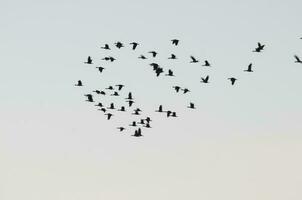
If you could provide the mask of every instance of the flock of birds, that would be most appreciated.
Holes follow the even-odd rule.
[[[126,96],[122,98],[128,106],[121,106],[118,108],[113,102],[106,106],[100,102],[94,105],[107,116],[107,120],[109,120],[115,115],[111,112],[114,110],[118,112],[125,112],[128,110],[132,110],[132,115],[142,115],[142,110],[139,108],[132,108],[135,103],[134,98],[131,91]],[[94,103],[95,99],[93,93],[97,94],[95,95],[113,96],[116,98],[123,96],[121,94],[124,89],[125,85],[121,84],[115,84],[117,85],[107,87],[102,90],[95,90],[88,94],[83,94],[87,97],[86,101]],[[151,124],[152,120],[149,116],[144,116],[146,117],[142,117],[137,121],[133,121],[127,126],[134,127],[134,134],[131,136],[138,137],[142,137],[142,128],[151,128]],[[176,111],[168,110],[163,110],[163,105],[159,105],[157,110],[154,112],[165,113],[166,117],[178,117]],[[112,48],[109,44],[105,44],[100,48],[109,52],[113,48],[121,49],[126,46],[121,42],[115,42]],[[166,71],[157,63],[153,62],[149,64],[152,67],[155,74],[158,77]],[[176,85],[172,87],[177,93],[181,92],[185,94],[191,91],[187,88],[185,88]],[[265,49],[265,45],[258,42],[253,52],[260,53]],[[197,58],[191,55],[188,62],[192,64],[201,62]],[[249,73],[253,72],[253,64],[251,63],[242,71]],[[117,59],[111,56],[107,56],[101,59],[104,61],[113,62]],[[140,44],[136,42],[128,43],[134,52]],[[84,63],[88,65],[93,65],[94,63],[92,58],[89,55],[87,59]],[[205,84],[209,83],[209,76],[201,77],[201,83]],[[237,82],[238,79],[234,77],[229,77],[230,84],[233,85]],[[169,68],[166,72],[165,76],[175,76],[173,71]],[[171,42],[173,46],[179,46],[179,39],[172,39]],[[153,58],[157,57],[158,53],[155,51],[149,51],[148,54]],[[196,109],[194,102],[190,102],[186,108],[192,109]],[[302,64],[302,60],[296,55],[294,55],[295,63],[299,63]],[[82,80],[78,80],[75,86],[80,87],[84,86]],[[177,59],[176,54],[172,54],[166,59],[173,60]],[[205,60],[202,66],[211,67],[210,61]],[[96,67],[101,74],[106,69],[101,66]],[[116,128],[121,132],[127,129],[125,126],[120,126]],[[140,55],[137,59],[149,59],[144,55]]]

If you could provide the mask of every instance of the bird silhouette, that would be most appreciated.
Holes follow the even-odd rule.
[[[115,109],[114,104],[115,103],[110,103],[110,106],[106,108],[109,109]]]
[[[146,128],[152,128],[149,123],[147,123],[143,126]]]
[[[157,78],[162,72],[163,74],[163,68],[160,68],[160,67],[156,69],[155,71]]]
[[[132,45],[132,50],[135,50],[139,44],[137,42],[133,42],[129,44]]]
[[[105,44],[103,48],[102,46],[101,48],[106,50],[110,50],[110,48],[108,44]]]
[[[126,129],[123,127],[117,127],[117,130],[118,128],[120,132],[124,131]]]
[[[171,116],[173,117],[177,117],[176,112],[172,112]]]
[[[103,67],[95,67],[100,71],[98,72],[102,73],[105,68]]]
[[[296,60],[295,63],[302,63],[302,62],[298,56],[296,55],[294,56]]]
[[[117,110],[120,111],[125,112],[126,111],[124,106],[121,106],[121,108]]]
[[[155,58],[156,57],[158,53],[155,51],[150,51],[147,53],[151,53],[153,58]]]
[[[123,43],[119,42],[116,42],[115,45],[116,47],[120,49],[120,48],[124,47]]]
[[[262,52],[260,51],[264,50],[265,45],[264,45],[259,42],[258,41],[258,45],[253,52]]]
[[[134,103],[134,101],[132,100],[129,100],[125,102],[128,102],[129,107],[131,107]]]
[[[172,70],[170,68],[168,71],[168,75],[167,73],[166,76],[174,76],[174,74]]]
[[[232,85],[234,85],[234,84],[237,79],[233,77],[229,78],[228,79],[230,80]]]
[[[133,121],[132,124],[128,125],[130,126],[134,126],[133,127],[137,126],[136,121]]]
[[[87,98],[87,100],[86,101],[90,102],[94,102],[93,97],[91,94],[85,94],[84,96],[88,97]]]
[[[158,109],[159,110],[154,111],[157,112],[163,112],[162,105],[160,105]]]
[[[141,128],[136,129],[138,130],[135,130],[135,131],[134,135],[131,135],[135,137],[139,137],[143,136],[141,133]]]
[[[200,61],[198,60],[193,56],[190,56],[191,60],[190,63],[198,63]]]
[[[133,99],[131,91],[130,93],[129,91],[128,96],[126,99],[131,100]]]
[[[246,70],[243,71],[245,72],[253,72],[252,68],[252,64],[251,62],[248,66],[248,69]]]
[[[108,87],[104,89],[113,90],[114,90],[113,86],[108,86]]]
[[[141,125],[145,124],[145,119],[140,119],[140,122],[136,123],[139,124],[143,124]]]
[[[110,120],[113,115],[114,114],[108,113],[104,114],[107,115],[107,120]]]
[[[121,84],[118,84],[114,86],[117,86],[119,91],[125,86]]]
[[[96,94],[100,94],[105,95],[107,94],[103,91],[97,90],[92,91],[95,92]]]
[[[167,59],[177,59],[175,54],[171,54],[171,56]]]
[[[79,79],[76,85],[75,83],[75,86],[83,86],[81,79],[80,81]]]
[[[179,40],[177,39],[173,39],[171,40],[173,45],[177,46],[179,42]]]
[[[188,107],[188,108],[193,109],[195,109],[196,108],[194,103],[191,102]]]
[[[170,116],[172,113],[173,112],[169,110],[164,112],[168,113],[167,114],[167,117],[171,117]]]
[[[113,62],[113,61],[117,60],[113,57],[109,56],[110,57],[106,57],[102,58],[102,60],[109,61]]]
[[[103,104],[99,102],[97,105],[94,106],[103,107]]]
[[[140,115],[140,111],[138,110],[134,110],[134,113],[131,114],[135,115]]]
[[[118,92],[114,91],[113,95],[112,93],[111,96],[119,96]]]
[[[180,91],[181,87],[179,86],[175,86],[171,87],[174,88],[177,93]]]
[[[209,83],[209,76],[204,77],[206,78],[201,77],[201,82],[205,83]]]
[[[189,92],[190,92],[190,90],[186,88],[182,89],[182,90],[184,94],[185,94]]]
[[[106,108],[100,108],[102,109],[97,109],[104,112],[105,113],[107,111]]]
[[[141,55],[137,58],[142,59],[148,59],[143,55]]]
[[[203,65],[201,66],[206,66],[210,67],[211,66],[209,62],[207,61],[209,60],[205,60]]]
[[[152,69],[157,69],[159,66],[159,64],[155,63],[150,63],[152,64],[148,64],[154,68]]]
[[[92,59],[89,55],[86,62],[83,63],[88,64],[93,64],[93,63]]]

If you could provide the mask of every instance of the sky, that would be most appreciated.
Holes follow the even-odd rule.
[[[88,0],[84,1],[38,1],[2,0],[0,10],[0,92],[0,200],[52,200],[147,199],[166,199],[250,200],[254,199],[277,200],[300,200],[302,196],[301,152],[302,112],[301,78],[302,65],[294,63],[294,55],[302,56],[302,29],[300,25],[302,2],[297,0],[282,1],[278,0],[227,0],[147,1],[143,0],[121,1]],[[122,96],[131,91],[143,113],[153,119],[151,129],[143,129],[143,138],[130,137],[134,131],[129,126],[134,116],[115,114],[110,121],[90,103],[86,102],[83,95],[97,89],[101,89],[118,83],[126,84]],[[175,78],[164,77],[156,78],[148,64],[156,60],[166,69],[174,69]],[[179,117],[171,120],[153,111],[160,105],[177,111]],[[208,68],[189,63],[190,54],[201,60],[209,59],[213,67]],[[127,47],[108,52],[99,48],[106,43],[111,44],[122,41]],[[177,94],[170,88],[176,84],[189,88],[191,92],[186,95]],[[265,44],[265,50],[261,54],[252,52],[259,42]],[[116,57],[116,62],[108,63],[100,60],[109,55]],[[148,54],[151,49],[159,52],[158,58],[152,60]],[[128,43],[135,41],[140,44],[136,51],[132,51]],[[210,76],[210,84],[200,84],[200,77]],[[96,63],[92,66],[83,63],[90,55]],[[253,73],[243,73],[249,63],[253,63]],[[122,125],[127,127],[126,133],[119,133],[116,127]],[[181,43],[176,47],[171,44],[170,39],[178,38]],[[85,87],[78,88],[73,85],[81,78]],[[229,76],[239,79],[234,86],[230,86]],[[186,109],[190,101],[196,104],[197,110]],[[102,66],[106,68],[102,75],[97,71],[96,66]],[[172,61],[167,59],[172,52],[179,58]],[[148,56],[146,60],[136,59],[141,54]],[[121,99],[115,99],[117,105],[122,103]],[[114,98],[109,98],[103,101],[108,103]]]

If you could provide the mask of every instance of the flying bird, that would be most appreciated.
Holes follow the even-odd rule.
[[[115,109],[114,104],[115,103],[110,103],[110,106],[106,108],[109,109]]]
[[[125,86],[121,84],[118,84],[114,86],[117,86],[119,91]]]
[[[129,107],[131,107],[133,105],[134,101],[132,100],[129,100],[125,102],[128,102]]]
[[[206,66],[210,67],[211,66],[209,62],[207,61],[209,60],[205,60],[203,65],[201,66]]]
[[[137,42],[133,42],[129,44],[132,45],[132,50],[135,50],[139,44]]]
[[[185,94],[189,92],[190,92],[190,90],[186,88],[182,89],[182,90],[184,94]]]
[[[177,46],[179,42],[179,40],[177,39],[173,39],[171,40],[173,45]]]
[[[106,108],[100,108],[102,109],[97,109],[104,112],[105,113],[106,112]]]
[[[171,56],[167,59],[177,59],[175,54],[171,54]]]
[[[163,68],[159,68],[161,67],[157,68],[155,72],[157,77],[162,73],[163,73]]]
[[[302,62],[298,56],[296,55],[294,56],[296,60],[295,63],[302,63]]]
[[[146,123],[144,127],[147,128],[152,128],[148,122],[147,125]]]
[[[151,53],[153,58],[157,56],[158,53],[155,51],[150,51],[147,53]]]
[[[143,136],[141,133],[141,129],[139,127],[137,131],[136,129],[134,135],[131,135],[135,137],[139,137]]]
[[[118,92],[114,91],[114,93],[109,96],[119,96]]]
[[[121,108],[117,110],[120,111],[125,112],[126,111],[124,106],[121,106]]]
[[[130,126],[134,126],[133,127],[137,126],[136,122],[134,121],[133,120],[132,124],[128,125]]]
[[[109,61],[113,62],[113,61],[117,60],[113,57],[109,56],[110,57],[106,57],[102,58],[102,60]]]
[[[244,72],[253,72],[252,68],[252,64],[251,62],[248,66],[248,69],[244,70]]]
[[[143,55],[141,55],[137,58],[142,59],[148,59]]]
[[[130,100],[134,99],[132,97],[132,93],[130,92],[129,91],[128,96],[126,99]]]
[[[160,105],[158,109],[159,110],[154,111],[157,112],[163,112],[162,105]]]
[[[176,112],[172,112],[171,116],[173,117],[177,117]]]
[[[145,119],[147,123],[151,123],[149,122],[152,121],[150,117],[146,117],[146,119]]]
[[[110,50],[110,48],[108,44],[105,44],[103,48],[102,46],[101,48],[106,50]]]
[[[113,86],[108,86],[108,88],[104,88],[110,90],[114,90]]]
[[[209,83],[209,76],[204,77],[206,78],[201,77],[201,82],[204,83]]]
[[[92,59],[89,55],[86,62],[83,63],[88,64],[93,64]]]
[[[110,120],[113,115],[114,114],[108,113],[104,114],[107,115],[107,120]]]
[[[258,41],[258,45],[253,52],[262,52],[260,51],[264,50],[265,45],[264,45],[259,42]]]
[[[190,56],[191,60],[190,63],[198,63],[200,61],[198,60],[193,56]]]
[[[117,127],[117,130],[118,128],[120,132],[124,131],[126,129],[123,127]]]
[[[86,101],[90,102],[94,102],[93,97],[91,94],[85,94],[84,96],[88,97],[87,98],[87,100]]]
[[[171,87],[174,88],[177,93],[180,91],[181,87],[179,86],[175,86]]]
[[[170,68],[168,71],[168,75],[167,73],[166,76],[174,76],[174,74],[172,70]]]
[[[103,107],[103,104],[99,102],[97,105],[94,106]]]
[[[237,79],[233,77],[229,78],[228,79],[230,80],[232,85],[234,85],[234,84]]]
[[[101,74],[105,68],[103,67],[96,67],[100,72]]]
[[[195,109],[195,104],[191,102],[188,107],[188,108],[193,109]]]
[[[76,85],[75,83],[75,86],[83,86],[81,79],[80,81],[79,79]]]
[[[116,42],[115,45],[116,47],[120,49],[120,48],[124,47],[123,43],[119,42]]]

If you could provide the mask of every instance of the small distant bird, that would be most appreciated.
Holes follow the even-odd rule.
[[[114,86],[117,86],[119,91],[125,86],[121,84],[118,84]]]
[[[158,53],[155,51],[150,51],[147,53],[151,53],[153,58],[157,56]]]
[[[125,112],[126,111],[124,106],[121,106],[121,108],[117,110],[120,111]]]
[[[152,66],[154,69],[154,66],[156,70],[159,66],[159,64],[155,63],[151,63],[150,66]]]
[[[166,76],[174,76],[174,74],[172,70],[170,68],[168,71],[168,75],[167,73]]]
[[[173,45],[177,46],[179,42],[179,40],[177,39],[173,39],[171,40]]]
[[[230,80],[232,85],[234,85],[234,84],[237,79],[233,77],[229,78],[228,79]]]
[[[160,105],[158,109],[159,110],[154,111],[157,112],[163,112],[162,105]]]
[[[108,88],[104,88],[110,90],[114,90],[113,86],[109,86]]]
[[[103,104],[99,102],[97,105],[94,106],[103,107]]]
[[[302,63],[302,62],[298,56],[296,55],[294,56],[296,60],[295,63]]]
[[[134,110],[134,113],[131,114],[135,115],[140,115],[140,111],[138,110]]]
[[[123,43],[119,42],[116,42],[115,45],[116,47],[120,49],[120,48],[124,47]]]
[[[92,59],[89,55],[86,62],[83,63],[88,64],[93,64]]]
[[[171,54],[171,56],[167,59],[177,59],[175,54]]]
[[[102,46],[101,48],[106,50],[110,50],[110,48],[108,44],[105,44],[103,48]]]
[[[106,108],[109,109],[115,109],[114,104],[115,103],[110,103],[110,106]]]
[[[164,112],[168,113],[167,114],[167,118],[168,116],[169,118],[172,113],[172,111],[168,111],[170,110]]]
[[[136,123],[139,124],[145,124],[145,119],[141,119],[140,122]]]
[[[195,58],[196,57],[191,56],[190,55],[191,60],[190,63],[198,63],[200,61]]]
[[[182,89],[182,90],[184,94],[185,94],[189,92],[190,92],[190,90],[186,88]]]
[[[253,72],[252,68],[252,64],[251,62],[248,66],[248,69],[246,70],[243,71],[245,72]]]
[[[107,120],[110,120],[113,115],[114,114],[108,113],[104,114],[107,115]]]
[[[119,96],[118,92],[114,91],[113,95],[112,93],[111,96]]]
[[[106,108],[100,108],[102,109],[97,109],[104,112],[105,113],[106,112]]]
[[[131,107],[133,105],[134,101],[132,100],[130,100],[125,102],[128,102],[129,107]]]
[[[152,128],[148,122],[147,125],[146,123],[144,127],[147,128]]]
[[[171,116],[173,117],[177,117],[176,112],[172,112]]]
[[[130,100],[134,99],[132,97],[132,93],[130,92],[129,91],[128,96],[126,99]]]
[[[131,126],[135,126],[133,127],[137,126],[136,122],[134,121],[133,120],[132,124],[128,125]]]
[[[113,61],[117,60],[113,57],[109,56],[110,57],[106,57],[102,58],[102,60],[109,61],[113,62]]]
[[[103,91],[97,90],[92,91],[95,92],[96,94],[100,94],[105,95],[107,94]]]
[[[135,137],[140,137],[144,135],[141,134],[141,130],[140,127],[137,131],[136,129],[134,135],[131,135]]]
[[[132,50],[135,50],[139,44],[137,42],[133,42],[129,44],[132,45]]]
[[[147,123],[151,123],[149,122],[152,121],[150,117],[148,117],[145,119]]]
[[[75,86],[83,86],[81,79],[80,81],[79,79],[76,85],[75,83]]]
[[[120,132],[124,131],[126,129],[123,127],[117,127],[117,130],[118,128]]]
[[[83,96],[85,96],[89,99],[85,100],[89,102],[94,102],[93,97],[91,94],[86,94]]]
[[[103,67],[97,67],[95,68],[99,68],[98,69],[100,72],[101,74],[105,68]]]
[[[204,77],[206,78],[201,77],[201,82],[205,83],[209,83],[209,76]]]
[[[162,73],[163,73],[163,68],[159,68],[161,67],[157,68],[155,72],[157,77]]]
[[[264,45],[259,42],[258,43],[258,48],[257,46],[253,52],[262,52],[260,51],[264,50],[265,45]]]
[[[209,62],[207,61],[209,60],[205,60],[203,65],[201,66],[211,66]]]
[[[173,87],[177,93],[180,91],[181,87],[179,86],[173,86]]]
[[[143,55],[141,55],[137,58],[141,59],[145,59],[147,58]]]
[[[193,109],[195,109],[195,104],[191,102],[189,106],[188,107],[188,108]]]

